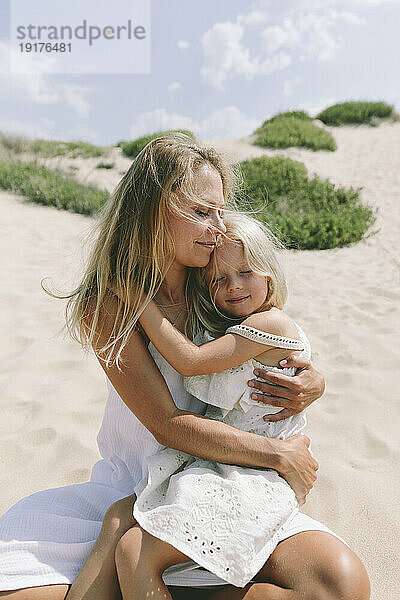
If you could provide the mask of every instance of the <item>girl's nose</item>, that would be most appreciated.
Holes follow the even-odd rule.
[[[228,288],[230,292],[242,288],[242,283],[241,285],[240,279],[232,278],[231,278],[228,285]]]

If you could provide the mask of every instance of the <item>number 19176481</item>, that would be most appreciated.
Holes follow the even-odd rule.
[[[55,43],[53,44],[49,42],[45,43],[45,42],[34,43],[27,42],[18,44],[21,52],[33,52],[37,53],[46,52],[72,52],[72,43]]]

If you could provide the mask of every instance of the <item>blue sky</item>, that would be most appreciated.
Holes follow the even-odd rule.
[[[399,55],[400,0],[151,0],[151,74],[78,75],[42,74],[9,75],[4,66],[8,48],[9,22],[9,0],[0,0],[0,130],[30,137],[69,140],[80,139],[98,144],[113,144],[122,139],[131,139],[160,129],[188,128],[204,139],[241,137],[249,134],[269,116],[288,109],[303,109],[314,115],[323,108],[339,101],[364,99],[388,101],[400,112],[400,80],[396,63]],[[34,0],[38,7],[42,0]]]

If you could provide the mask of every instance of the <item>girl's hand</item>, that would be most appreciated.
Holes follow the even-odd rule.
[[[278,465],[276,469],[281,476],[286,480],[295,493],[300,507],[306,502],[306,496],[312,488],[317,478],[316,472],[319,467],[318,463],[312,456],[308,449],[310,444],[310,439],[306,436],[302,434],[297,434],[284,440],[279,440],[279,444],[277,452],[277,459]]]
[[[261,391],[250,396],[255,399],[271,405],[284,408],[285,409],[273,415],[265,415],[263,420],[270,421],[279,421],[299,413],[306,408],[316,400],[322,396],[325,388],[325,383],[323,378],[319,372],[315,370],[309,361],[291,354],[288,358],[280,362],[280,366],[285,367],[293,367],[297,368],[297,374],[293,377],[282,374],[261,369],[255,369],[254,373],[256,376],[266,380],[266,382],[251,380],[247,383],[251,387]],[[262,393],[267,393],[273,396],[266,396]]]

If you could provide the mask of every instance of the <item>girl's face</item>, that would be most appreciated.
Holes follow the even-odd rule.
[[[266,300],[268,291],[268,277],[257,274],[252,271],[246,262],[242,244],[234,241],[224,240],[223,245],[217,248],[215,258],[219,274],[216,276],[212,267],[207,268],[207,280],[212,282],[211,287],[211,293],[216,305],[223,313],[236,317],[242,317],[247,316],[261,309]]]
[[[188,214],[188,219],[180,215],[171,214],[169,218],[169,224],[175,247],[175,267],[204,267],[209,263],[211,255],[215,247],[218,235],[227,231],[221,219],[225,203],[221,178],[217,170],[208,165],[203,165],[199,170],[194,182],[194,189],[198,202],[187,202],[182,193],[182,211]],[[202,201],[206,204],[211,206],[205,206]]]

